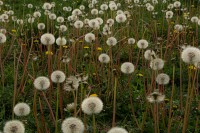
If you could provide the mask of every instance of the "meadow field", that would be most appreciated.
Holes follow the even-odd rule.
[[[200,71],[200,0],[0,0],[0,133],[200,133],[200,97],[199,93],[200,89]]]

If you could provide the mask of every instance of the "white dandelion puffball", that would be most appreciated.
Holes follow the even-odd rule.
[[[57,17],[57,22],[59,23],[63,23],[64,22],[64,18],[60,16],[61,17]]]
[[[66,79],[66,83],[64,85],[64,90],[69,91],[73,91],[78,89],[79,85],[79,80],[74,76],[70,76]]]
[[[192,63],[198,62],[200,55],[200,49],[197,48],[192,46],[190,46],[186,47],[183,51],[182,50],[181,57],[184,62],[189,64]]]
[[[5,43],[6,41],[6,36],[2,33],[0,33],[0,43]]]
[[[101,10],[104,11],[108,9],[108,5],[106,4],[102,4],[100,7]]]
[[[39,77],[38,77],[34,80],[34,84],[33,82],[35,88],[39,90],[45,90],[49,88],[50,86],[50,81],[47,77],[41,76]]]
[[[135,68],[135,66],[130,62],[126,62],[122,64],[121,67],[121,72],[123,72],[125,74],[130,74],[134,72]]]
[[[39,31],[40,30],[44,30],[45,28],[45,24],[43,23],[39,23],[38,26]]]
[[[164,101],[165,97],[166,96],[158,92],[158,90],[155,90],[155,91],[147,96],[147,98],[148,102],[153,103],[159,103]]]
[[[51,45],[55,43],[55,38],[53,34],[49,33],[46,33],[42,35],[41,38],[41,43],[44,45]]]
[[[117,43],[117,39],[114,37],[109,37],[106,42],[108,46],[115,46]]]
[[[164,73],[159,73],[161,74],[158,74],[156,78],[156,82],[160,85],[165,85],[169,83],[170,79],[170,77],[168,75]]]
[[[6,133],[24,133],[25,132],[25,128],[23,123],[21,121],[17,120],[10,120],[12,121],[7,121],[4,127],[3,132]]]
[[[101,99],[98,97],[91,96],[89,97],[84,99],[81,105],[82,110],[85,114],[90,115],[94,114],[98,114],[102,111],[103,107],[103,103]]]
[[[150,60],[154,58],[153,57],[155,58],[156,56],[155,52],[152,50],[146,50],[144,54],[144,56],[146,60]]]
[[[98,15],[98,12],[100,12],[96,9],[92,9],[91,12],[92,15]]]
[[[59,29],[62,33],[63,32],[67,31],[67,27],[64,25],[60,25]]]
[[[62,123],[61,128],[63,132],[64,133],[83,133],[84,131],[84,125],[82,121],[78,118],[74,117],[68,117],[70,118],[66,118]]]
[[[173,12],[171,11],[167,11],[166,13],[166,17],[167,19],[171,19],[173,16]]]
[[[164,65],[164,61],[163,60],[159,58],[156,58],[152,60],[151,59],[150,66],[153,70],[159,70],[163,69]]]
[[[148,46],[148,41],[143,39],[142,39],[138,41],[137,44],[138,48],[142,49],[146,49]]]
[[[37,12],[34,12],[33,16],[36,18],[37,18],[41,17],[41,13],[39,11],[35,11]]]
[[[107,24],[110,26],[112,26],[114,24],[114,20],[110,18],[110,19],[107,20]]]
[[[49,15],[49,19],[51,20],[55,20],[57,16],[55,15],[57,14],[52,13],[50,14]]]
[[[78,20],[74,23],[74,27],[78,29],[82,28],[84,24],[83,23],[82,21]]]
[[[148,12],[149,11],[153,11],[154,10],[154,6],[150,5],[147,7]]]
[[[198,23],[198,19],[199,21],[198,17],[194,16],[191,18],[191,22],[194,23]]]
[[[29,18],[28,19],[28,23],[34,23],[35,18],[31,17]]]
[[[61,44],[61,46],[66,45],[67,41],[65,38],[66,37],[60,37],[56,39],[56,44],[60,46]]]
[[[30,114],[30,106],[28,104],[24,103],[19,103],[17,104],[16,104],[13,110],[16,116],[26,116]]]
[[[98,20],[96,19],[91,19],[91,21],[90,19],[88,23],[89,27],[90,27],[94,29],[98,29],[100,26],[100,24]]]
[[[128,131],[126,129],[118,127],[114,127],[110,129],[107,133],[128,133]]]
[[[55,83],[60,83],[64,82],[66,77],[64,73],[65,72],[63,72],[59,70],[55,70],[57,71],[53,71],[51,75],[51,80]]]
[[[116,17],[116,21],[119,23],[124,23],[127,19],[125,15],[123,14],[118,14]]]
[[[103,53],[101,54],[100,54],[98,58],[101,63],[109,63],[110,62],[110,58],[107,54]]]
[[[95,35],[92,33],[87,33],[85,36],[85,41],[89,43],[96,41],[95,40]]]
[[[176,24],[174,27],[175,30],[178,31],[178,32],[183,30],[183,26],[179,24]]]
[[[43,5],[43,9],[48,10],[50,10],[52,7],[53,6],[49,3],[45,2]]]
[[[181,2],[177,1],[174,2],[174,7],[177,8],[179,8],[181,6]]]

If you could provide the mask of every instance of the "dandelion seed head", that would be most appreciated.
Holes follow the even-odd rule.
[[[154,51],[152,50],[146,50],[144,54],[144,56],[146,60],[150,60],[157,57],[156,56],[156,55]]]
[[[91,43],[95,41],[95,35],[92,33],[87,33],[85,36],[85,41],[89,43]]]
[[[21,102],[23,103],[20,103],[16,104],[13,110],[16,116],[25,116],[29,115],[30,111],[30,106],[28,104]]]
[[[59,70],[56,70],[52,72],[51,76],[51,80],[55,83],[60,83],[64,82],[66,77],[64,73],[65,72],[63,72]]]
[[[60,46],[61,44],[61,46],[66,45],[67,41],[65,38],[66,37],[58,37],[56,40],[56,44]]]
[[[125,74],[130,74],[134,72],[135,68],[135,66],[130,62],[126,62],[122,64],[121,67],[121,72],[123,72]]]
[[[103,107],[103,103],[99,97],[89,97],[85,99],[84,99],[81,105],[82,109],[83,112],[88,115],[97,114],[98,114],[102,111]]]
[[[127,133],[129,132],[125,129],[120,127],[114,127],[110,129],[107,133]]]
[[[106,42],[108,46],[115,46],[117,43],[117,39],[114,37],[109,37]]]
[[[116,17],[116,21],[119,23],[123,23],[127,20],[126,15],[122,14],[118,14]]]
[[[199,60],[200,54],[200,49],[197,48],[192,46],[189,46],[184,49],[183,50],[181,54],[181,57],[184,62],[189,64],[192,63],[190,64],[197,62]]]
[[[83,133],[84,131],[84,125],[82,121],[78,118],[74,117],[68,117],[70,118],[66,118],[62,123],[61,128],[63,132],[64,133]]]
[[[24,133],[25,132],[25,128],[23,123],[21,121],[17,120],[10,120],[12,121],[7,121],[4,127],[4,128],[3,132],[6,133]]]
[[[151,60],[150,65],[151,69],[155,70],[159,70],[163,69],[164,65],[164,61],[163,60],[159,58],[154,58],[156,59]]]
[[[146,49],[148,46],[148,41],[143,39],[142,39],[138,41],[137,44],[138,48],[142,49]]]
[[[49,88],[50,86],[50,81],[47,77],[41,76],[39,77],[38,77],[34,80],[34,84],[33,82],[35,88],[39,90],[45,90]]]
[[[0,44],[7,42],[6,41],[6,36],[2,33],[0,33]]]
[[[165,85],[169,83],[170,79],[170,77],[168,75],[164,73],[159,73],[161,74],[158,74],[156,78],[156,82],[160,85]]]
[[[44,45],[51,45],[55,43],[55,38],[53,34],[49,33],[46,33],[42,35],[41,38],[41,43]]]
[[[107,54],[103,53],[101,54],[100,54],[98,58],[101,63],[109,63],[110,62],[110,58]]]

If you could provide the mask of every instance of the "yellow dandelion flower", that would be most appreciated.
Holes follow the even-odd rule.
[[[11,30],[13,31],[11,32],[16,33],[16,30],[14,29]]]
[[[40,42],[38,40],[34,40],[35,44],[36,43]]]
[[[45,54],[48,55],[48,54],[53,55],[53,52],[46,51]]]
[[[97,48],[98,51],[102,51],[102,48],[100,47]]]
[[[143,74],[139,73],[138,72],[137,76],[142,77],[143,77]]]
[[[91,94],[90,97],[97,97],[99,95],[95,94]]]
[[[188,66],[188,68],[192,70],[196,70],[196,67],[192,65]]]
[[[164,99],[165,102],[169,102],[170,100],[166,98],[167,99]]]
[[[64,45],[66,46],[64,46],[62,47],[67,49],[68,47],[69,46]]]
[[[96,74],[97,73],[93,73],[94,77]]]
[[[22,44],[22,46],[26,46],[26,44]]]
[[[79,41],[80,43],[84,41],[82,40]]]
[[[89,49],[89,46],[84,46],[84,49]]]
[[[177,30],[174,30],[174,33],[178,33]]]
[[[173,20],[171,23],[172,24],[174,24]]]

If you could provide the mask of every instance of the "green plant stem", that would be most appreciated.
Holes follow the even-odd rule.
[[[114,88],[114,93],[113,106],[113,114],[112,123],[112,127],[115,127],[115,121],[116,117],[115,119],[116,115],[115,117],[116,113],[116,99],[117,85],[117,80],[118,80],[116,76],[113,78],[115,79]]]

